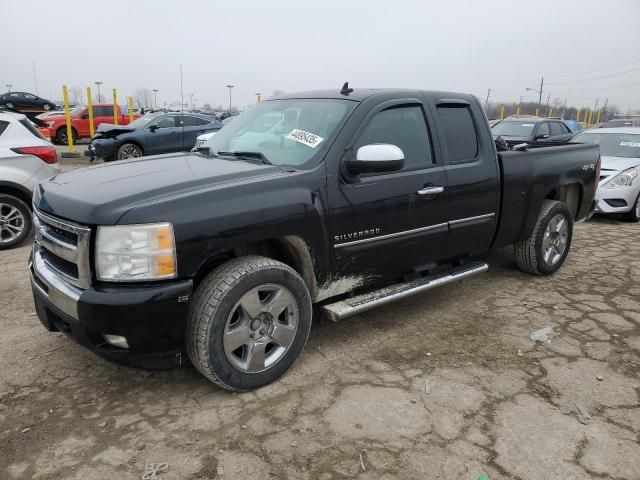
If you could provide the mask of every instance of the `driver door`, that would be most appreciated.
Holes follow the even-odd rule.
[[[400,171],[362,175],[357,179],[347,179],[330,182],[330,188],[336,188],[330,193],[332,241],[338,266],[347,275],[368,273],[376,277],[397,276],[420,270],[427,270],[446,253],[443,248],[449,231],[447,221],[447,182],[445,170],[435,155],[427,122],[428,117],[421,101],[414,99],[386,101],[371,111],[354,141],[352,152],[346,152],[354,155],[358,148],[365,145],[380,143],[396,145],[402,150],[405,158],[404,166]]]

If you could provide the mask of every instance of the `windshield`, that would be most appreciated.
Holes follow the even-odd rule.
[[[606,156],[630,158],[640,158],[640,134],[594,133],[585,133],[575,137],[573,140],[574,143],[588,143],[600,145],[600,154]]]
[[[495,136],[500,136],[527,137],[531,135],[535,126],[535,122],[517,121],[502,121],[492,127],[492,134]]]
[[[163,113],[149,113],[135,120],[128,125],[128,127],[138,129],[143,129],[159,116]]]
[[[250,108],[227,125],[205,143],[211,153],[223,155],[235,152],[250,152],[261,155],[274,165],[283,165],[300,166],[310,161],[322,148],[333,134],[342,120],[355,103],[347,100],[313,99],[285,99],[281,100],[265,101]]]

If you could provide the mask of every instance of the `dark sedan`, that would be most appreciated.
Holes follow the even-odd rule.
[[[38,114],[47,111],[54,110],[57,108],[55,104],[47,100],[27,92],[10,92],[0,95],[0,105],[3,105],[9,109],[25,114],[33,113]]]
[[[197,136],[202,134],[216,131],[222,128],[222,124],[212,116],[195,113],[168,113],[158,112],[145,115],[125,126],[105,124],[100,125],[93,137],[87,153],[92,159],[99,157],[107,161],[124,159],[150,155],[183,151],[188,151],[195,145]]]
[[[494,138],[500,137],[510,146],[522,143],[543,142],[566,142],[571,140],[575,135],[567,125],[562,120],[537,117],[533,116],[515,116],[508,117],[492,126],[491,130]]]

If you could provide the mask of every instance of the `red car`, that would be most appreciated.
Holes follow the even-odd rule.
[[[71,110],[71,123],[74,142],[78,138],[87,137],[91,136],[89,124],[89,115],[87,106],[80,106]],[[47,117],[45,121],[49,128],[49,135],[53,142],[60,144],[67,144],[68,142],[65,116],[63,112],[61,115]],[[94,131],[102,123],[114,124],[114,108],[113,104],[97,104],[93,106],[93,115]],[[124,114],[118,105],[115,106],[119,125],[127,125],[130,121],[129,113]],[[134,114],[133,119],[139,118],[140,114]]]

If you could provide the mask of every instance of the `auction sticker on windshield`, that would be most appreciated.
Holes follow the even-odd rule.
[[[319,136],[312,133],[297,129],[293,129],[285,138],[290,139],[308,146],[312,148],[316,148],[323,140],[323,138]]]

